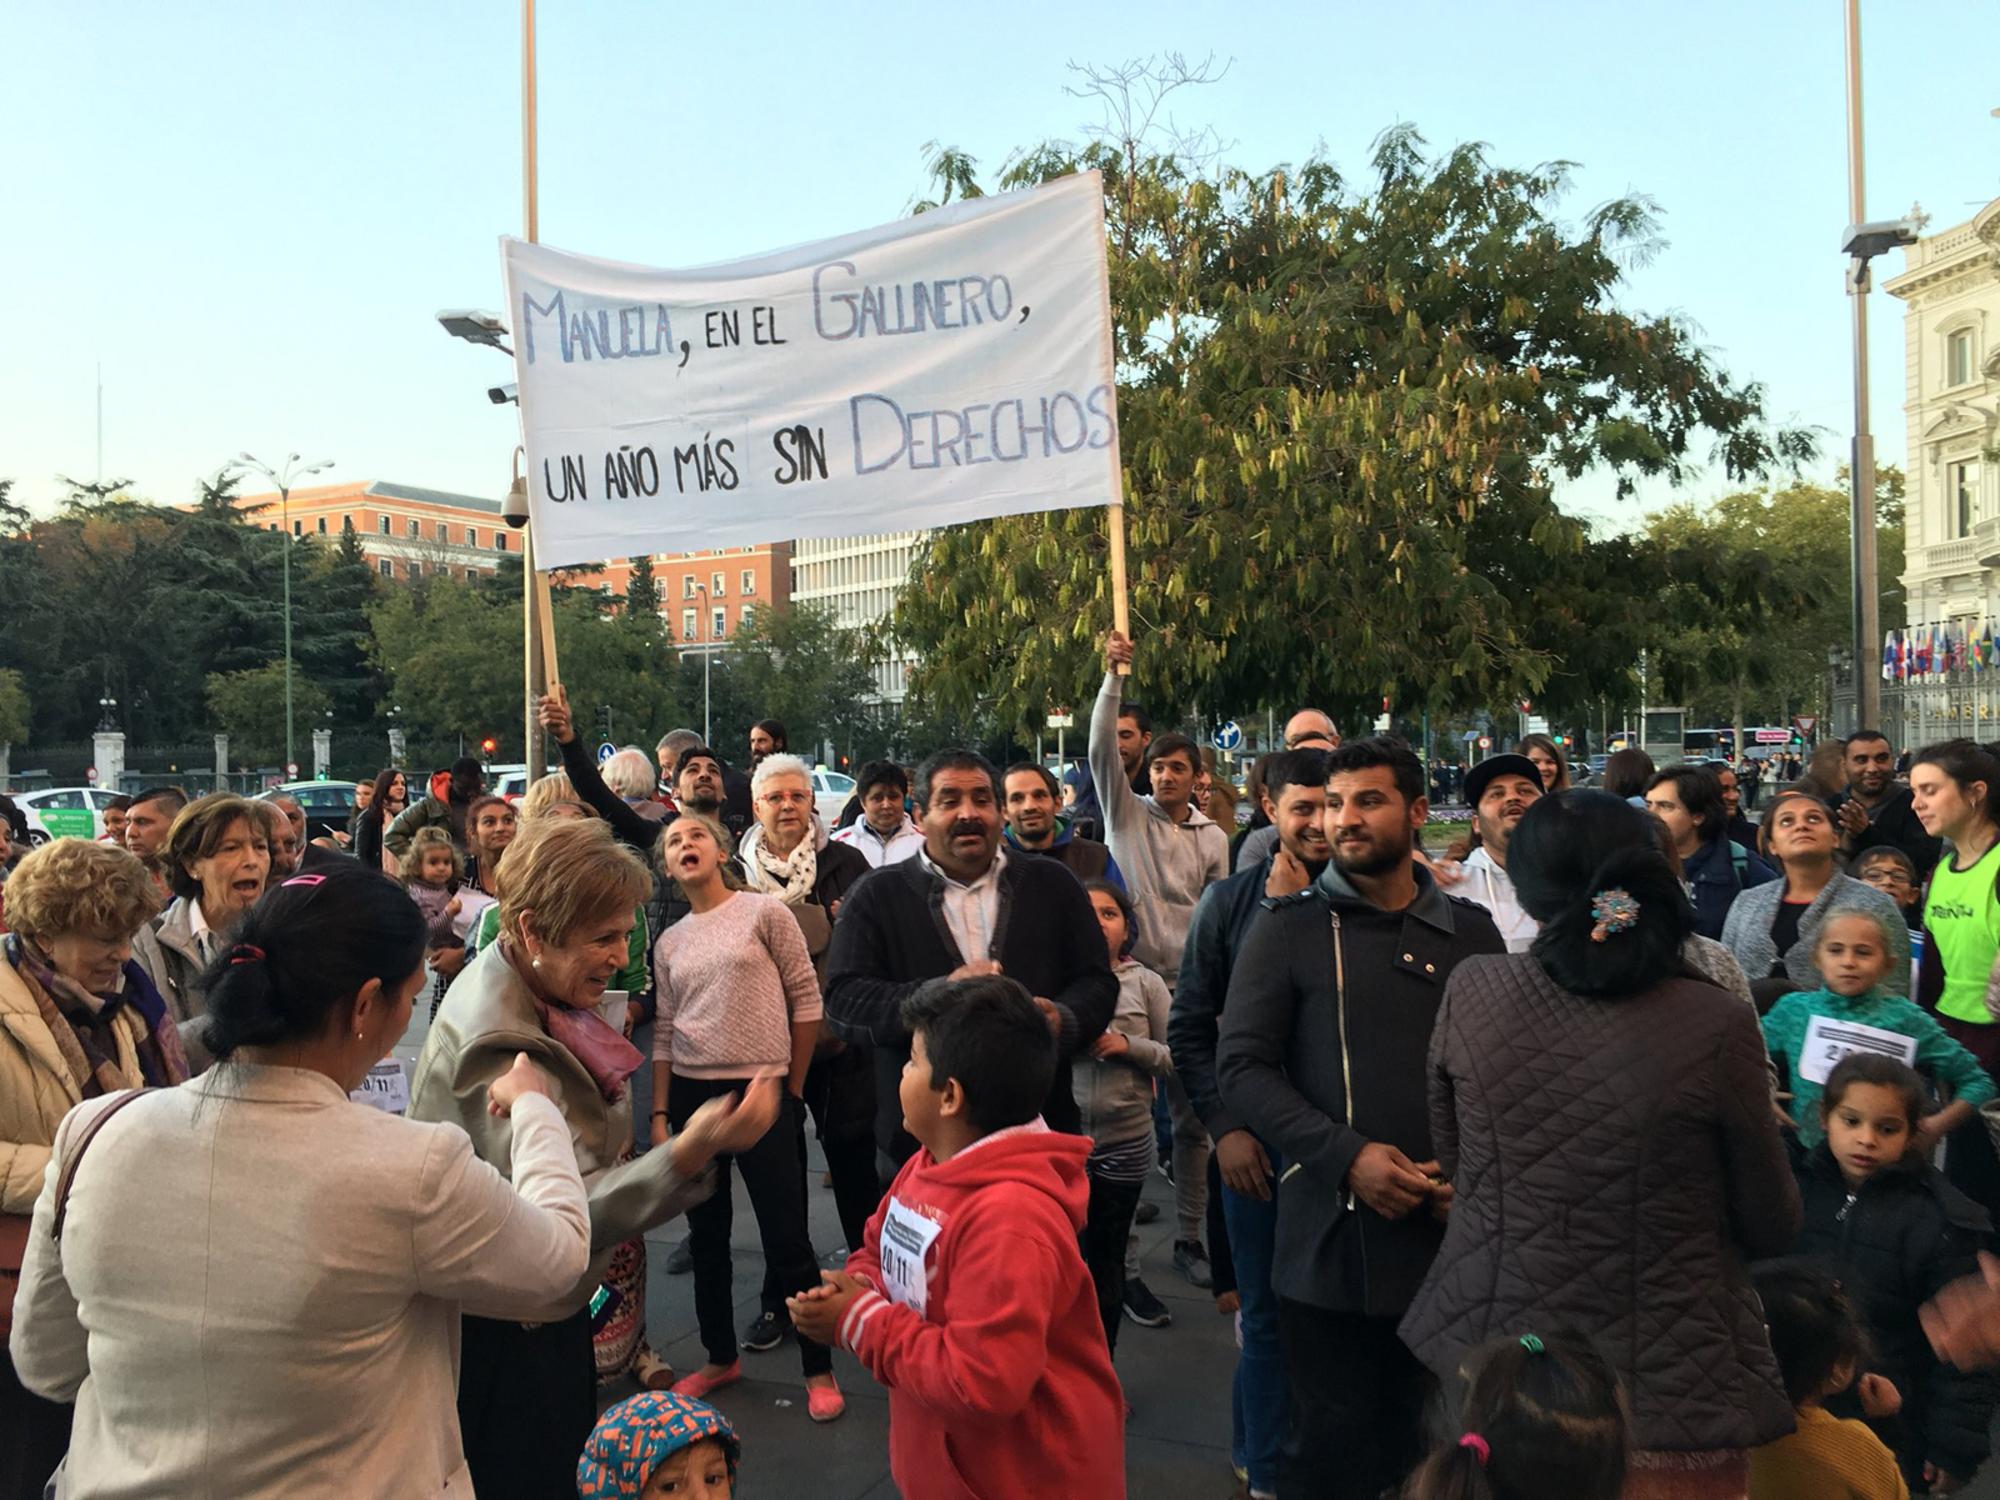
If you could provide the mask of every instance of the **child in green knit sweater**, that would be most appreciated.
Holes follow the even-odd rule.
[[[1804,1146],[1816,1145],[1824,1133],[1819,1106],[1823,1086],[1834,1065],[1851,1050],[1870,1050],[1890,1055],[1951,1088],[1952,1102],[1917,1123],[1913,1148],[1927,1155],[1939,1140],[1971,1119],[1978,1105],[1997,1096],[1994,1084],[1970,1052],[1942,1029],[1935,1017],[1908,999],[1885,993],[1880,984],[1892,960],[1893,946],[1876,917],[1864,912],[1842,912],[1822,924],[1814,959],[1826,985],[1822,989],[1786,995],[1762,1018],[1767,1048],[1789,1075],[1790,1113]]]

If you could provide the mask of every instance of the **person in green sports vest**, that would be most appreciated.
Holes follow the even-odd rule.
[[[1946,840],[1948,852],[1935,868],[1924,902],[1924,952],[1918,978],[1918,1003],[1935,1012],[1942,1027],[1974,1055],[1990,1076],[2000,1078],[2000,1015],[1991,1006],[2000,999],[2000,984],[1996,984],[1996,956],[2000,951],[2000,767],[1993,755],[1971,740],[1954,740],[1922,749],[1913,760],[1910,773],[1913,808],[1926,833]],[[1955,1136],[1947,1161],[1947,1176],[1989,1211],[2000,1207],[2000,1160],[1984,1132],[1968,1131]]]

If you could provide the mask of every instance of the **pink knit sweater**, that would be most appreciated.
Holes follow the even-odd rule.
[[[653,1060],[670,1064],[674,1073],[691,1078],[741,1078],[790,1067],[792,1023],[820,1020],[823,1003],[799,922],[779,899],[751,892],[739,892],[711,911],[686,915],[663,933],[653,949],[658,1003]]]

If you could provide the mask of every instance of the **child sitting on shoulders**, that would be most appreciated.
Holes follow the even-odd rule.
[[[1615,1372],[1586,1341],[1553,1335],[1546,1341],[1533,1334],[1493,1341],[1469,1353],[1463,1369],[1467,1386],[1459,1421],[1461,1434],[1433,1452],[1412,1474],[1401,1494],[1407,1500],[1617,1500],[1625,1486],[1627,1463],[1627,1415]]]
[[[1995,1391],[1991,1374],[1962,1372],[1938,1360],[1920,1322],[1919,1309],[1946,1285],[1977,1270],[1977,1249],[1991,1230],[1987,1213],[1947,1182],[1918,1147],[1925,1085],[1912,1068],[1876,1052],[1854,1052],[1833,1068],[1820,1103],[1825,1133],[1802,1173],[1803,1221],[1795,1252],[1825,1260],[1860,1313],[1874,1353],[1858,1394],[1859,1412],[1877,1420],[1876,1433],[1891,1448],[1912,1491],[1934,1479],[1947,1492],[1972,1475],[1987,1457]],[[1895,1389],[1892,1399],[1882,1399],[1884,1382]]]
[[[740,1443],[727,1419],[706,1403],[665,1392],[646,1392],[617,1403],[603,1413],[591,1434],[578,1465],[578,1500],[730,1500],[740,1457]]]
[[[1994,1083],[1970,1052],[1943,1029],[1934,1016],[1906,998],[1888,993],[1882,986],[1895,950],[1879,919],[1865,912],[1843,911],[1829,917],[1819,931],[1814,961],[1826,987],[1784,995],[1761,1020],[1767,1047],[1788,1080],[1791,1116],[1803,1147],[1814,1147],[1823,1135],[1821,1090],[1839,1059],[1858,1048],[1896,1057],[1949,1085],[1956,1097],[1940,1111],[1912,1120],[1917,1148],[1927,1155],[1946,1135],[1972,1119],[1978,1105],[1997,1096]]]
[[[1807,1261],[1780,1261],[1759,1267],[1753,1274],[1780,1373],[1796,1412],[1796,1431],[1750,1452],[1750,1500],[1908,1500],[1909,1490],[1892,1453],[1864,1422],[1830,1415],[1824,1403],[1852,1388],[1866,1359],[1867,1338],[1846,1293],[1826,1269]]]
[[[1076,1240],[1086,1218],[1088,1139],[1050,1132],[1037,1113],[1054,1076],[1056,1045],[1040,1012],[1019,982],[998,975],[927,982],[902,1003],[902,1021],[914,1039],[899,1089],[905,1127],[923,1148],[901,1169],[844,1273],[823,1272],[821,1286],[787,1301],[802,1336],[841,1343],[889,1390],[891,1474],[904,1495],[1018,1500],[1125,1494],[1123,1398],[1100,1325],[1095,1292]]]

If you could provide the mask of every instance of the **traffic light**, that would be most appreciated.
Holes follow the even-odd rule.
[[[497,750],[497,739],[489,736],[481,740],[481,751],[488,758],[492,757]]]

